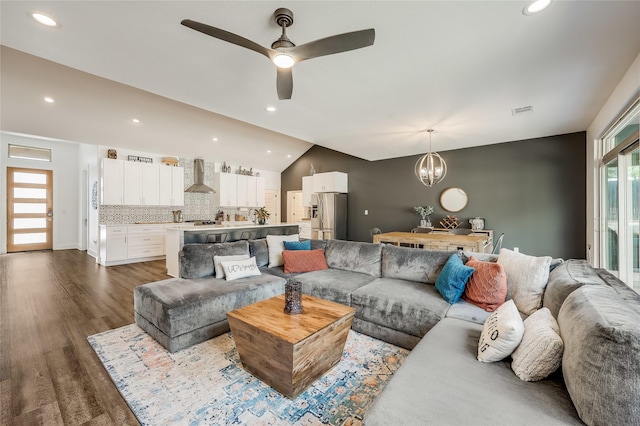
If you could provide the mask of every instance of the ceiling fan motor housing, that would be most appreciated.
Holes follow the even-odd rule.
[[[278,26],[282,27],[283,26],[288,27],[293,24],[293,12],[286,8],[278,8],[274,13],[274,20]]]

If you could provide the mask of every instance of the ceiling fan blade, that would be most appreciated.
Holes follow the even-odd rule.
[[[250,40],[227,31],[204,24],[188,19],[184,19],[180,23],[185,26],[210,36],[251,50],[261,54],[269,58],[272,51],[271,49],[264,47]]]
[[[332,36],[307,43],[287,49],[292,54],[300,61],[313,58],[357,49],[373,45],[375,38],[375,29],[366,29]]]
[[[293,89],[292,68],[285,69],[277,68],[277,87],[278,97],[280,100],[284,100],[291,99]]]

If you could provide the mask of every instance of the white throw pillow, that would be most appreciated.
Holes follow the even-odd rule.
[[[243,260],[238,260],[222,261],[221,264],[225,274],[227,282],[228,281],[246,277],[261,275],[261,273],[256,263],[255,257],[251,257],[251,258]]]
[[[224,269],[222,268],[221,261],[242,260],[248,259],[250,257],[249,254],[244,254],[240,255],[215,256],[214,257],[215,278],[221,279],[225,277]]]
[[[521,343],[512,354],[512,370],[522,381],[536,381],[544,379],[559,368],[562,359],[564,346],[563,341],[559,333],[559,328],[556,320],[551,313],[549,309],[545,307],[535,312],[524,321],[524,334]]]
[[[550,256],[536,257],[514,252],[503,248],[500,252],[497,263],[503,265],[507,279],[507,299],[513,299],[519,311],[527,315],[531,315],[542,306],[542,299],[549,275],[549,270],[552,259]]]
[[[524,331],[523,321],[513,300],[509,300],[496,309],[485,322],[483,328],[479,341],[478,350],[478,360],[482,362],[494,362],[502,360],[511,354],[521,342]]]
[[[269,235],[266,237],[268,246],[269,258],[269,263],[268,267],[275,267],[284,265],[284,260],[282,256],[282,252],[284,249],[283,241],[299,241],[299,234],[293,234],[291,235]]]

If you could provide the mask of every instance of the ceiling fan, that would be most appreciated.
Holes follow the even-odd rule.
[[[188,19],[181,20],[181,24],[210,36],[252,50],[269,58],[277,66],[277,92],[280,100],[291,99],[293,89],[292,66],[302,61],[328,55],[357,49],[373,45],[375,37],[375,29],[368,29],[340,34],[313,41],[297,46],[288,39],[285,29],[293,24],[293,13],[288,8],[279,8],[274,13],[274,20],[282,29],[281,37],[272,43],[271,48],[264,47],[243,37],[224,30]]]

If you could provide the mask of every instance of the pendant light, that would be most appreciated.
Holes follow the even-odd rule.
[[[432,129],[425,130],[429,133],[429,152],[416,161],[415,170],[415,174],[422,184],[429,187],[442,181],[446,175],[447,169],[446,163],[438,153],[432,152],[431,141],[431,136],[434,130]]]

